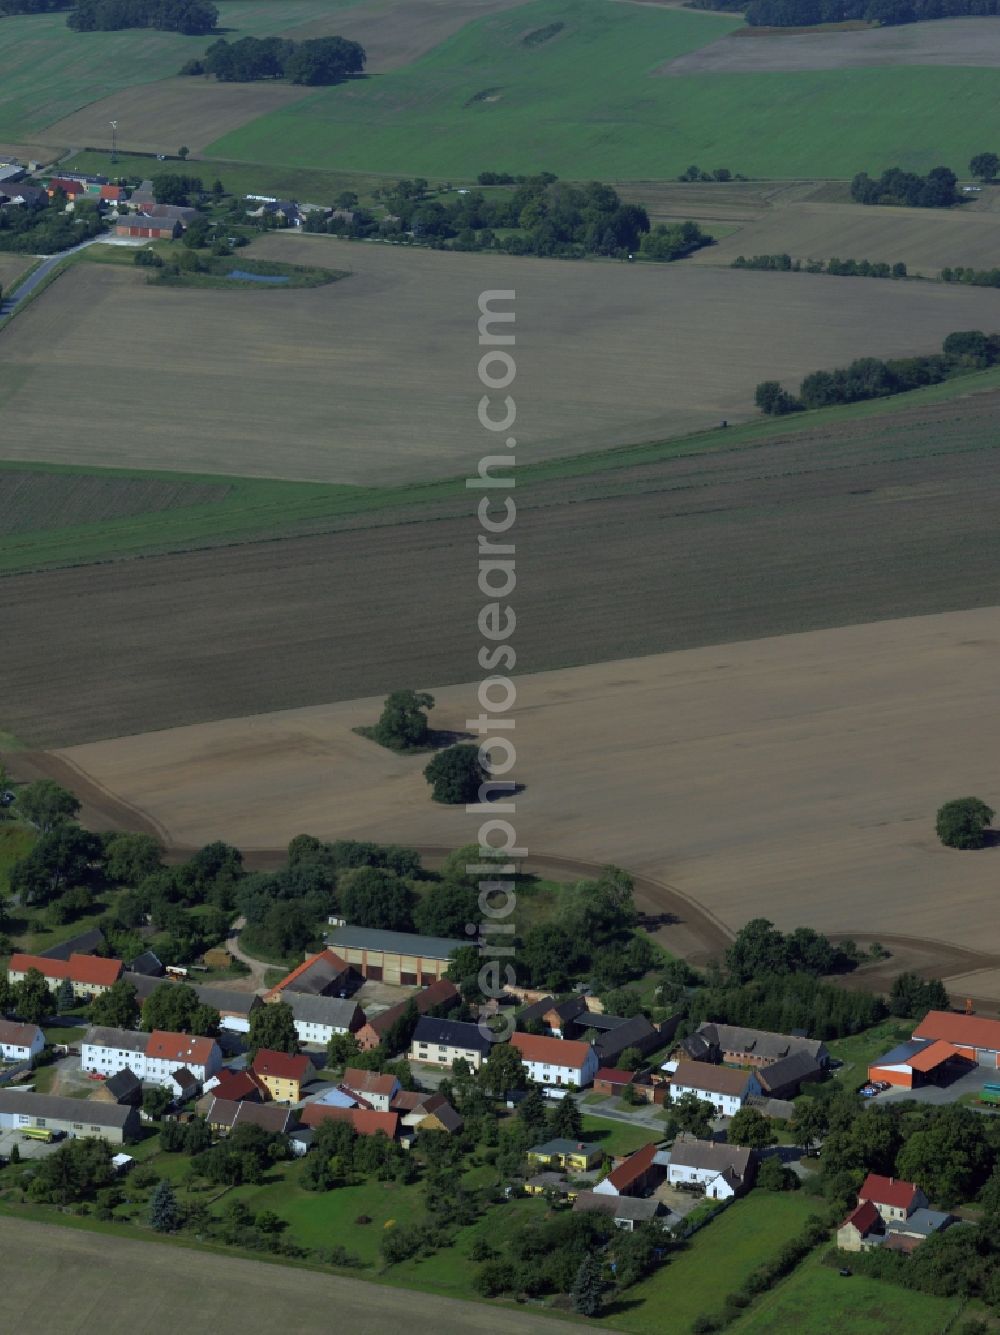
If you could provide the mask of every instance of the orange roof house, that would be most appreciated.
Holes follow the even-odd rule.
[[[145,1055],[149,1058],[158,1059],[169,1062],[181,1062],[188,1065],[206,1066],[211,1062],[212,1052],[216,1045],[214,1039],[172,1032],[153,1030],[150,1036]]]
[[[359,1135],[373,1135],[381,1132],[391,1139],[395,1138],[398,1132],[399,1116],[396,1112],[386,1112],[357,1108],[346,1108],[313,1103],[309,1103],[301,1111],[298,1118],[305,1126],[316,1127],[327,1121],[340,1121],[349,1123]]]
[[[71,954],[68,960],[63,960],[15,952],[10,958],[8,965],[8,981],[15,982],[23,978],[30,969],[35,969],[53,984],[67,979],[71,982],[75,995],[89,995],[105,991],[120,978],[123,968],[123,962],[92,955]]]

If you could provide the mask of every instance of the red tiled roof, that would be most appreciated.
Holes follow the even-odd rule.
[[[341,1084],[353,1093],[391,1095],[398,1084],[396,1077],[390,1074],[383,1074],[373,1071],[357,1069],[348,1067],[344,1071]]]
[[[441,978],[406,1000],[398,1003],[389,1009],[369,1018],[367,1025],[378,1035],[383,1035],[390,1026],[405,1013],[411,999],[415,1004],[418,1011],[422,1016],[435,1006],[455,1000],[459,995],[458,988],[449,980]]]
[[[302,1054],[293,1056],[272,1050],[260,1049],[257,1053],[252,1066],[253,1073],[262,1077],[269,1076],[280,1079],[303,1081],[311,1069],[311,1063],[308,1057]]]
[[[581,1069],[585,1063],[588,1055],[591,1050],[590,1045],[582,1042],[565,1040],[554,1037],[515,1033],[511,1037],[511,1043],[520,1053],[524,1060],[543,1063],[547,1065]]]
[[[231,1071],[223,1071],[218,1082],[210,1092],[217,1098],[230,1101],[241,1101],[261,1094],[266,1098],[267,1092],[263,1082],[250,1071],[235,1072]]]
[[[957,1014],[945,1011],[931,1011],[914,1031],[914,1038],[946,1040],[956,1046],[988,1049],[992,1051],[1000,1051],[1000,1020]]]
[[[343,959],[330,949],[326,949],[310,957],[279,981],[266,995],[269,998],[279,994],[293,982],[313,967],[319,960],[324,960],[341,972],[346,972],[350,966]]]
[[[597,1072],[594,1078],[595,1082],[602,1081],[614,1084],[627,1084],[633,1081],[636,1073],[633,1071],[627,1071],[614,1068],[608,1068],[602,1067]]]
[[[53,191],[62,190],[67,196],[86,193],[86,187],[81,183],[77,181],[64,178],[52,178],[49,182],[48,188]]]
[[[171,1032],[154,1030],[151,1034],[144,1053],[148,1057],[204,1066],[210,1060],[214,1044],[214,1039]]]
[[[66,978],[82,984],[109,986],[118,980],[123,968],[122,962],[91,955],[71,954],[68,961],[14,952],[10,958],[8,967],[10,972],[23,973],[32,968],[36,969],[46,977],[62,979]]]
[[[857,1205],[841,1226],[852,1225],[863,1235],[879,1222],[881,1217],[875,1205],[868,1200]]]
[[[869,1173],[858,1193],[859,1202],[868,1201],[892,1207],[910,1209],[913,1205],[918,1188],[914,1183]]]
[[[634,1152],[608,1175],[608,1180],[615,1186],[619,1193],[625,1193],[651,1166],[657,1151],[657,1145],[652,1142]]]
[[[394,1112],[383,1112],[354,1108],[340,1108],[313,1103],[307,1105],[300,1111],[299,1118],[304,1125],[314,1127],[331,1120],[349,1122],[359,1135],[373,1135],[380,1131],[387,1135],[390,1139],[395,1138],[398,1130],[399,1116]]]
[[[950,1043],[943,1040],[937,1040],[932,1042],[930,1046],[913,1055],[906,1063],[912,1070],[926,1073],[954,1057],[958,1055],[957,1049]]]

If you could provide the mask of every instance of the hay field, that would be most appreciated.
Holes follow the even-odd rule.
[[[248,1330],[314,1331],[327,1328],[335,1311],[338,1325],[363,1331],[387,1331],[403,1326],[414,1335],[434,1335],[443,1330],[463,1330],[475,1335],[544,1335],[564,1328],[555,1322],[533,1314],[391,1288],[356,1280],[151,1241],[140,1241],[112,1232],[92,1232],[9,1217],[0,1219],[0,1241],[4,1262],[4,1300],[9,1326],[21,1335],[130,1335],[136,1329],[136,1304],[143,1306],[141,1325],[146,1335],[171,1335],[177,1328],[177,1306],[199,1314],[199,1321],[219,1335],[245,1335]],[[129,1292],[130,1302],[121,1302],[122,1292]]]
[[[0,137],[28,143],[40,139],[47,144],[62,142],[45,133],[47,127],[71,115],[88,104],[127,89],[171,77],[187,59],[202,55],[212,38],[146,30],[77,33],[67,28],[65,12],[3,18],[0,48]],[[276,5],[266,0],[219,0],[220,24],[230,42],[246,35],[269,36],[325,16],[339,0],[282,0]],[[68,140],[64,146],[84,146],[78,141]]]
[[[1000,602],[996,391],[875,416],[827,420],[810,430],[757,439],[750,449],[676,455],[643,465],[518,486],[518,663],[523,672]],[[465,489],[459,503],[356,519],[381,526],[0,579],[0,623],[5,627],[5,685],[0,727],[33,747],[52,747],[389,691],[403,684],[462,682],[475,674],[479,600],[470,563],[478,527]]]
[[[992,18],[965,17],[852,31],[776,34],[749,40],[743,35],[730,35],[696,52],[688,53],[663,65],[656,73],[670,78],[712,74],[784,73],[806,71],[905,66],[1000,67],[1000,25]]]
[[[893,164],[923,172],[941,162],[964,164],[984,143],[1000,139],[1000,109],[993,94],[994,74],[990,68],[884,65],[872,68],[656,77],[655,71],[675,59],[708,47],[741,25],[740,17],[602,0],[535,0],[521,7],[475,21],[417,61],[372,80],[320,91],[315,96],[257,120],[209,146],[212,157],[436,178],[473,178],[484,169],[529,173],[544,168],[573,179],[673,178],[693,162],[764,178],[851,177],[860,169],[879,170]],[[564,26],[552,39],[531,48],[523,43],[526,32],[558,23]]]
[[[995,665],[1000,643],[1000,610],[996,607],[718,646],[521,677],[518,683],[516,777],[528,786],[516,801],[518,838],[530,851],[619,863],[675,886],[733,927],[762,914],[788,929],[803,922],[829,932],[891,934],[896,930],[980,951],[1000,952],[1000,918],[993,912],[1000,848],[969,855],[941,848],[933,833],[934,814],[942,799],[969,791],[995,798],[1000,780],[994,719],[1000,703]],[[219,836],[245,846],[281,846],[298,832],[454,846],[470,839],[477,817],[430,803],[420,758],[398,757],[365,742],[350,730],[374,716],[380,701],[374,698],[73,747],[65,756],[98,782],[152,815],[177,842],[198,844]],[[459,727],[476,708],[473,685],[435,690],[438,726]]]
[[[0,399],[6,426],[4,453],[10,459],[362,484],[394,484],[463,474],[477,463],[483,444],[475,416],[478,298],[485,289],[517,290],[519,437],[525,462],[677,434],[754,416],[753,386],[773,376],[794,384],[807,372],[862,356],[931,352],[954,328],[1000,328],[995,293],[961,286],[843,282],[804,274],[782,283],[773,274],[724,271],[681,264],[657,266],[567,262],[419,251],[317,237],[272,235],[254,246],[252,254],[353,270],[352,276],[328,287],[298,291],[208,291],[147,287],[141,273],[112,266],[79,264],[22,314],[0,341],[8,378]],[[142,429],[79,432],[81,406],[118,402],[128,379],[127,418]],[[117,354],[109,356],[107,330],[114,329]]]
[[[697,253],[691,262],[701,265],[729,264],[736,256],[787,252],[797,259],[866,258],[873,261],[906,262],[909,272],[936,277],[944,266],[995,267],[1000,260],[1000,247],[995,216],[985,209],[939,210],[866,207],[861,205],[820,203],[796,199],[738,225],[736,230],[722,238],[718,245]]]
[[[10,291],[15,281],[35,261],[33,256],[0,251],[0,288],[5,292]]]

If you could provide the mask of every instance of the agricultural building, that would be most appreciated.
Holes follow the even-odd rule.
[[[1000,1069],[1000,1020],[991,1019],[943,1011],[930,1011],[914,1032],[913,1039],[942,1040],[952,1045],[960,1056],[991,1069]]]
[[[457,950],[468,945],[469,941],[438,938],[406,933],[346,926],[332,929],[327,938],[328,944],[366,979],[406,986],[428,985],[442,978],[446,972],[451,955]]]

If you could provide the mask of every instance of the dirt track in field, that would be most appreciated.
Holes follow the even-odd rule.
[[[751,916],[768,916],[787,930],[801,924],[862,941],[881,940],[894,952],[889,962],[862,971],[846,985],[881,985],[901,967],[960,979],[961,994],[988,999],[1000,960],[1000,924],[993,910],[1000,847],[968,855],[941,848],[933,833],[933,813],[945,797],[968,791],[994,796],[998,788],[996,655],[1000,642],[1000,608],[983,609],[705,648],[522,677],[518,681],[516,777],[527,785],[517,799],[516,830],[534,869],[561,876],[586,875],[611,860],[637,873],[641,902],[666,947],[699,960],[720,952],[730,932]],[[421,772],[425,760],[386,753],[352,731],[379,709],[378,697],[83,745],[53,758],[27,757],[26,777],[42,772],[68,781],[88,800],[96,821],[153,831],[179,851],[222,837],[253,851],[268,866],[296,833],[396,841],[421,847],[431,858],[474,837],[482,816],[432,805]],[[473,686],[436,688],[438,726],[461,727],[475,709]],[[96,795],[63,765],[67,761],[100,787]]]
[[[1000,27],[993,18],[969,17],[852,31],[782,34],[750,38],[730,34],[707,46],[670,61],[654,72],[666,77],[852,69],[868,67],[927,66],[1000,67]]]
[[[466,473],[486,448],[476,416],[478,297],[485,290],[516,289],[518,457],[540,459],[677,434],[754,416],[753,391],[759,381],[777,377],[795,384],[808,372],[869,354],[883,356],[936,351],[952,329],[1000,327],[1000,307],[992,290],[712,269],[684,264],[648,266],[409,251],[319,237],[270,235],[252,248],[255,255],[351,269],[352,277],[318,289],[258,292],[149,287],[135,270],[91,264],[73,267],[0,335],[5,381],[0,390],[5,456],[24,460],[389,485]],[[81,404],[120,401],[125,363],[107,352],[109,327],[119,348],[127,348],[128,418],[143,430],[80,431]]]
[[[334,1312],[336,1327],[364,1332],[386,1332],[405,1328],[412,1335],[432,1335],[460,1331],[475,1335],[539,1335],[566,1330],[565,1324],[519,1309],[515,1311],[369,1283],[364,1281],[149,1241],[107,1236],[10,1217],[0,1219],[0,1243],[4,1264],[4,1306],[10,1329],[26,1335],[134,1335],[137,1304],[144,1309],[140,1324],[145,1335],[174,1335],[179,1307],[199,1313],[199,1324],[219,1335],[247,1335],[247,1331],[283,1330],[293,1334],[329,1329]]]

